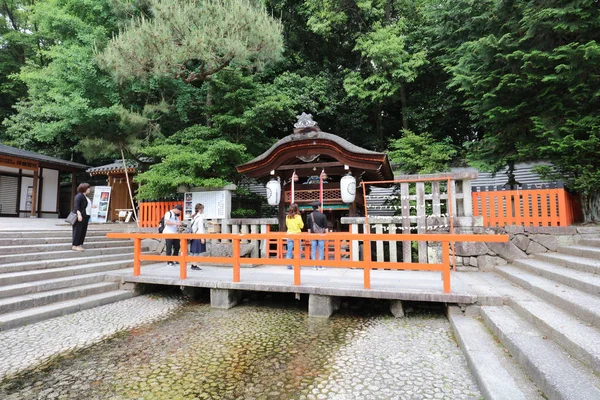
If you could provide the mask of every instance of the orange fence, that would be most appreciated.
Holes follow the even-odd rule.
[[[410,241],[441,242],[442,246],[442,262],[438,263],[373,262],[371,253],[372,241],[383,240],[406,240],[406,235],[400,234],[363,234],[341,233],[316,234],[302,233],[290,235],[285,233],[276,232],[256,234],[175,234],[141,233],[120,233],[112,232],[107,234],[107,238],[134,239],[134,276],[141,275],[141,261],[176,261],[180,263],[180,279],[187,280],[187,263],[191,262],[233,265],[233,282],[240,282],[240,262],[253,264],[276,265],[292,264],[294,271],[294,285],[301,285],[301,266],[314,266],[315,260],[302,259],[300,241],[322,238],[334,243],[335,247],[339,249],[344,241],[350,242],[354,240],[363,242],[363,261],[353,261],[349,259],[342,259],[341,251],[334,251],[334,260],[319,260],[318,264],[325,267],[344,268],[360,268],[364,270],[364,289],[371,289],[370,274],[375,264],[377,268],[397,270],[416,270],[439,271],[442,275],[444,293],[450,293],[450,242],[508,242],[508,235],[470,234],[418,234],[410,235]],[[240,241],[249,239],[262,240],[268,242],[273,239],[282,241],[289,239],[294,239],[293,260],[283,259],[281,254],[277,254],[277,258],[240,258]],[[201,238],[219,240],[232,240],[232,257],[204,257],[188,255],[188,240]],[[181,254],[177,256],[149,255],[141,253],[141,240],[151,238],[174,239],[181,239]]]
[[[492,227],[510,225],[537,226],[570,226],[575,220],[576,211],[573,197],[562,188],[554,188],[552,189],[534,189],[476,192],[472,193],[474,216],[483,216],[484,225]]]
[[[139,227],[157,227],[160,220],[163,216],[177,204],[182,205],[183,201],[166,201],[162,202],[139,202]]]

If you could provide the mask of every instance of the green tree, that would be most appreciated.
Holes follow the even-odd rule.
[[[458,153],[456,147],[451,144],[449,139],[439,142],[434,139],[429,133],[423,133],[418,135],[408,130],[403,130],[403,138],[395,139],[390,141],[388,155],[393,166],[400,172],[406,174],[427,174],[445,171],[449,170],[450,164]]]
[[[132,20],[130,27],[122,32],[109,43],[100,56],[103,65],[120,79],[145,78],[151,75],[180,79],[187,83],[199,85],[208,80],[216,73],[229,66],[244,68],[258,68],[279,57],[283,47],[280,23],[269,16],[264,8],[253,4],[247,0],[207,0],[197,1],[153,0],[152,5],[152,18],[141,17]]]
[[[559,176],[583,196],[585,220],[600,220],[600,164],[597,157],[600,135],[600,119],[598,115],[600,84],[600,47],[597,42],[600,25],[599,6],[595,0],[528,2],[498,2],[490,0],[474,3],[467,0],[440,3],[439,9],[440,42],[448,46],[447,67],[452,75],[451,84],[465,95],[465,104],[481,130],[480,141],[471,144],[471,159],[495,170],[522,160],[547,159],[555,165],[554,176]]]

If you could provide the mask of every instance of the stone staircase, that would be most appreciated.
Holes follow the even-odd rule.
[[[486,399],[574,399],[597,400],[600,396],[600,239],[581,239],[578,245],[559,247],[555,253],[536,254],[533,258],[516,260],[510,265],[495,268],[494,273],[481,274],[488,286],[481,291],[488,293],[496,293],[498,297],[488,296],[487,305],[463,314],[458,307],[450,307],[449,318],[471,369]]]
[[[119,289],[120,283],[107,277],[107,272],[133,266],[133,242],[126,240],[115,240],[106,238],[106,231],[91,230],[87,233],[84,252],[71,251],[71,230],[55,230],[53,231],[0,232],[0,331],[6,330],[47,319],[133,297],[133,292]]]

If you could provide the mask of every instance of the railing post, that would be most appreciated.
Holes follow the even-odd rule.
[[[233,282],[240,282],[240,238],[235,238],[232,240],[233,252]]]
[[[301,249],[302,239],[291,239],[295,241],[294,242],[293,256],[294,260],[293,259],[294,277],[294,285],[300,285],[300,267],[301,253]]]
[[[445,241],[446,242],[442,242],[442,271],[443,287],[444,293],[448,293],[451,291],[450,278],[450,249],[449,242]]]
[[[139,276],[141,272],[141,262],[140,258],[141,248],[141,238],[134,238],[134,258],[133,275],[135,276]]]
[[[364,289],[370,289],[370,281],[371,259],[371,240],[367,237],[364,241],[364,253],[363,257],[364,269],[363,267],[364,273]]]
[[[188,240],[185,238],[180,240],[180,250],[181,248],[180,257],[180,279],[184,280],[187,279],[187,267],[188,245]]]

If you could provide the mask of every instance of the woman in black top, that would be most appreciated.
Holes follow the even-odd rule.
[[[77,188],[78,192],[74,199],[74,206],[73,211],[77,213],[77,220],[73,227],[73,235],[72,250],[77,251],[84,251],[83,245],[87,231],[88,224],[90,216],[87,213],[89,199],[85,196],[90,193],[90,185],[87,183],[82,183]]]

